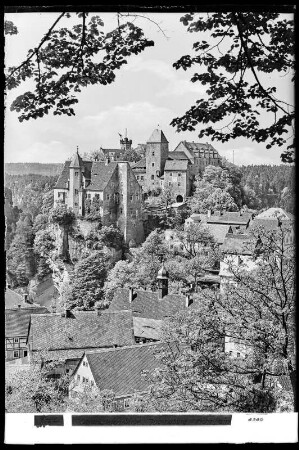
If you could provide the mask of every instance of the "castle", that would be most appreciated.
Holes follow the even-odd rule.
[[[71,161],[66,161],[62,172],[54,188],[54,203],[61,202],[71,208],[78,217],[85,218],[88,206],[92,202],[97,202],[99,209],[103,226],[117,225],[123,233],[126,243],[134,242],[138,244],[144,241],[144,237],[141,206],[142,204],[142,189],[137,181],[133,172],[128,162],[104,161],[86,161],[81,158],[77,149],[76,153],[73,157]]]
[[[162,130],[155,129],[146,144],[146,156],[131,166],[137,180],[142,187],[144,192],[152,191],[158,188],[164,189],[169,188],[172,190],[177,202],[182,202],[190,195],[193,177],[200,173],[208,165],[220,166],[221,158],[217,151],[209,144],[181,141],[173,151],[169,151],[169,144]]]
[[[216,150],[209,144],[182,141],[173,151],[169,151],[169,143],[161,129],[155,129],[145,145],[139,144],[140,150],[145,151],[145,157],[135,163],[130,163],[122,160],[124,152],[131,149],[132,140],[128,139],[126,132],[124,139],[120,134],[120,149],[107,149],[101,148],[101,158],[105,161],[89,161],[83,160],[77,151],[71,160],[65,162],[63,170],[54,189],[54,200],[55,204],[59,201],[71,208],[78,217],[84,218],[88,212],[89,204],[96,201],[98,205],[103,225],[108,226],[113,224],[118,226],[123,233],[126,243],[134,242],[138,244],[143,242],[144,236],[142,217],[142,208],[143,194],[158,189],[171,189],[177,202],[183,202],[190,195],[193,178],[208,165],[220,165],[221,158]]]

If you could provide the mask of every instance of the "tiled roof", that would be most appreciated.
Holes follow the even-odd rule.
[[[64,189],[68,187],[67,184],[69,177],[69,173],[70,161],[65,161],[65,163],[62,171],[59,177],[55,186],[55,188]]]
[[[168,158],[178,160],[189,160],[188,156],[182,151],[171,151],[173,152],[169,152]]]
[[[222,215],[218,215],[212,214],[211,217],[207,218],[207,223],[218,223],[237,224],[246,225],[250,221],[252,217],[252,213],[243,212],[241,215],[240,212],[232,212],[224,211]]]
[[[165,165],[164,171],[187,171],[189,160],[168,160],[170,159],[166,160]]]
[[[214,237],[215,241],[219,244],[223,244],[226,235],[229,231],[230,227],[230,225],[218,224],[211,223],[207,223],[203,225],[206,227],[204,228],[208,229],[209,233]]]
[[[109,156],[109,153],[113,153],[117,155],[118,156],[122,155],[125,151],[124,149],[110,149],[106,148],[108,149],[101,148],[101,149],[105,155]]]
[[[67,189],[68,187],[69,174],[69,170],[71,163],[71,161],[67,160],[69,161],[65,161],[63,169],[56,183],[55,188],[58,189]],[[84,167],[84,177],[89,180],[91,175],[91,168],[94,163],[91,161],[82,161],[82,163]]]
[[[142,168],[146,169],[146,158],[142,158],[141,160],[137,162],[132,165],[132,169],[137,168]]]
[[[108,311],[128,310],[127,309],[132,310],[133,316],[151,319],[156,319],[160,320],[168,316],[171,316],[186,308],[185,303],[185,296],[174,294],[169,294],[160,299],[157,292],[142,290],[134,290],[133,299],[132,303],[129,302],[129,289],[125,288],[118,288],[115,292],[114,297],[109,307]]]
[[[278,217],[282,220],[294,220],[294,216],[290,213],[287,212],[281,208],[276,207],[272,207],[263,212],[256,216],[256,219],[276,219],[276,221]]]
[[[221,250],[226,253],[237,254],[249,255],[252,253],[249,248],[249,244],[252,239],[252,237],[248,235],[242,234],[244,235],[235,235],[227,236],[224,241],[222,245]]]
[[[139,317],[133,317],[134,331],[135,338],[136,337],[141,337],[149,339],[158,340],[162,339],[161,338],[162,328],[163,322],[162,320],[158,320]]]
[[[117,166],[117,162],[110,162],[109,164],[105,164],[105,162],[95,161],[97,162],[93,162],[91,173],[91,183],[88,187],[88,190],[92,190],[103,191],[113,174],[116,169]]]
[[[97,387],[101,390],[111,390],[115,393],[116,397],[133,394],[136,392],[144,392],[149,388],[149,384],[142,376],[142,372],[146,370],[151,372],[156,368],[161,367],[161,361],[155,357],[156,350],[165,348],[168,344],[160,343],[137,345],[125,348],[112,349],[96,352],[86,352],[86,356]]]
[[[59,313],[51,314],[45,314],[37,316],[32,316],[28,340],[31,346],[32,350],[42,349],[55,350],[61,349],[61,350],[89,348],[107,347],[115,345],[119,346],[130,345],[134,342],[133,325],[132,315],[131,311],[107,312],[103,312],[99,315],[94,311],[71,311],[70,317],[62,317]]]
[[[156,129],[155,129],[150,137],[147,142],[149,143],[153,143],[168,142],[162,130]]]
[[[277,217],[276,219],[269,219],[271,218],[264,219],[260,219],[256,217],[251,223],[250,225],[250,229],[254,229],[258,227],[262,227],[267,230],[274,230],[278,228],[278,224],[279,224]],[[286,221],[287,220],[282,220],[282,223],[285,223]]]
[[[15,307],[19,304],[23,304],[24,301],[22,296],[16,292],[8,288],[6,288],[5,291],[5,309],[10,309]]]
[[[48,311],[46,308],[37,306],[39,307],[32,307],[9,309],[5,309],[5,337],[27,336],[31,314],[33,318],[38,315],[48,313]]]
[[[193,155],[198,157],[201,158],[207,157],[208,158],[220,158],[219,154],[215,148],[210,144],[206,143],[197,143],[193,142],[181,141],[176,148],[182,144],[186,147],[185,148],[189,150]]]

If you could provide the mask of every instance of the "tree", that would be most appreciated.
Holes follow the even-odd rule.
[[[30,279],[34,276],[36,268],[35,265],[35,260],[33,248],[34,242],[34,236],[32,220],[30,215],[22,214],[18,222],[17,223],[16,232],[7,254],[7,270],[10,277],[16,286],[24,286],[28,285]]]
[[[191,308],[169,319],[165,328],[163,340],[169,343],[169,348],[161,351],[159,358],[163,366],[151,374],[145,374],[152,384],[151,392],[147,399],[148,403],[146,407],[161,411],[188,411],[192,410],[213,411],[271,412],[281,408],[281,398],[287,399],[289,393],[279,390],[277,383],[279,377],[287,375],[293,388],[293,405],[284,406],[291,410],[292,406],[296,410],[296,395],[295,314],[294,248],[288,242],[290,230],[288,226],[282,224],[276,231],[266,231],[261,228],[253,232],[253,238],[249,246],[255,257],[250,266],[245,261],[238,266],[233,260],[227,263],[232,276],[220,296],[218,289],[204,290],[194,296],[194,303]],[[227,338],[243,348],[243,355],[239,357],[232,356],[226,351],[225,342]]]
[[[85,217],[84,215],[85,220],[92,221],[98,221],[99,223],[99,228],[101,225],[103,206],[103,202],[100,198],[93,197],[93,199],[92,200],[88,199],[85,201]]]
[[[194,55],[185,55],[172,65],[177,69],[182,68],[186,70],[195,64],[206,69],[193,75],[191,81],[207,85],[206,93],[209,97],[198,100],[183,116],[173,119],[171,123],[179,131],[194,131],[197,125],[202,124],[198,137],[211,136],[212,140],[226,141],[240,137],[245,137],[257,142],[267,142],[266,148],[270,148],[276,145],[281,147],[288,145],[284,135],[294,126],[294,107],[276,96],[277,86],[266,86],[262,74],[287,74],[290,70],[292,77],[290,81],[294,81],[295,55],[294,22],[282,17],[278,13],[266,12],[261,13],[249,12],[219,12],[210,14],[187,14],[180,19],[189,32],[203,33],[203,37],[193,44]],[[282,162],[294,162],[294,143],[290,143],[281,155]],[[267,112],[268,123],[266,127],[261,126],[260,115]]]
[[[107,270],[109,269],[109,261],[108,257],[105,253],[98,251],[93,251],[91,254],[79,261],[75,267],[70,279],[71,285],[71,293],[69,297],[69,306],[72,308],[87,310],[93,309],[96,302],[105,308],[106,304],[104,300],[103,289],[107,274]]]
[[[43,214],[38,214],[35,218],[33,224],[33,229],[36,234],[39,231],[46,230],[49,224],[49,219],[48,214],[45,214],[41,213]]]
[[[62,412],[65,410],[67,397],[67,389],[69,381],[69,377],[65,375],[57,379],[49,378],[49,371],[61,363],[55,360],[50,362],[46,362],[42,367],[40,362],[32,363],[25,369],[17,370],[11,374],[6,374],[5,383],[5,404],[6,412],[13,413],[27,413]]]
[[[141,52],[147,47],[154,45],[153,41],[147,40],[141,30],[131,22],[121,24],[119,14],[117,28],[106,34],[101,30],[104,24],[100,16],[92,16],[89,21],[87,12],[76,13],[77,17],[82,22],[70,28],[64,27],[56,30],[56,25],[64,18],[68,18],[72,15],[63,11],[54,22],[39,44],[33,49],[29,50],[26,60],[16,67],[9,67],[7,71],[6,83],[9,90],[18,87],[24,81],[30,79],[34,82],[35,88],[20,95],[12,102],[11,109],[19,113],[19,121],[42,117],[52,109],[54,115],[66,114],[70,116],[75,114],[73,106],[79,102],[75,95],[81,92],[82,87],[97,84],[110,85],[115,79],[115,72],[127,63],[127,57]],[[14,30],[12,25],[7,24],[6,31],[10,35]]]
[[[66,261],[70,261],[69,248],[69,235],[72,231],[76,218],[74,212],[63,203],[57,203],[50,213],[49,219],[53,223],[59,225],[62,229],[63,233],[62,240],[62,245],[60,251],[60,256]]]
[[[51,264],[49,263],[49,259],[56,247],[55,242],[55,235],[50,230],[42,229],[36,232],[34,243],[34,251],[36,255],[37,271],[37,279],[41,281],[44,277],[52,272]]]

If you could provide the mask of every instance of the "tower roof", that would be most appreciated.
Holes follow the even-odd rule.
[[[162,263],[162,267],[161,268],[158,272],[157,278],[160,279],[167,279],[169,278],[169,274],[164,265],[164,263]]]
[[[73,155],[70,165],[70,167],[81,167],[83,164],[82,158],[80,156],[78,151],[78,147],[77,150],[75,154]]]
[[[168,142],[162,130],[158,129],[155,129],[150,137],[147,142],[150,143],[159,143],[164,142],[168,143]]]

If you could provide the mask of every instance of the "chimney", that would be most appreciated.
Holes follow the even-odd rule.
[[[130,287],[129,290],[129,303],[132,303],[133,299],[134,292],[133,287]]]
[[[185,299],[185,303],[187,309],[193,302],[193,300],[191,298],[190,293],[187,293]]]

